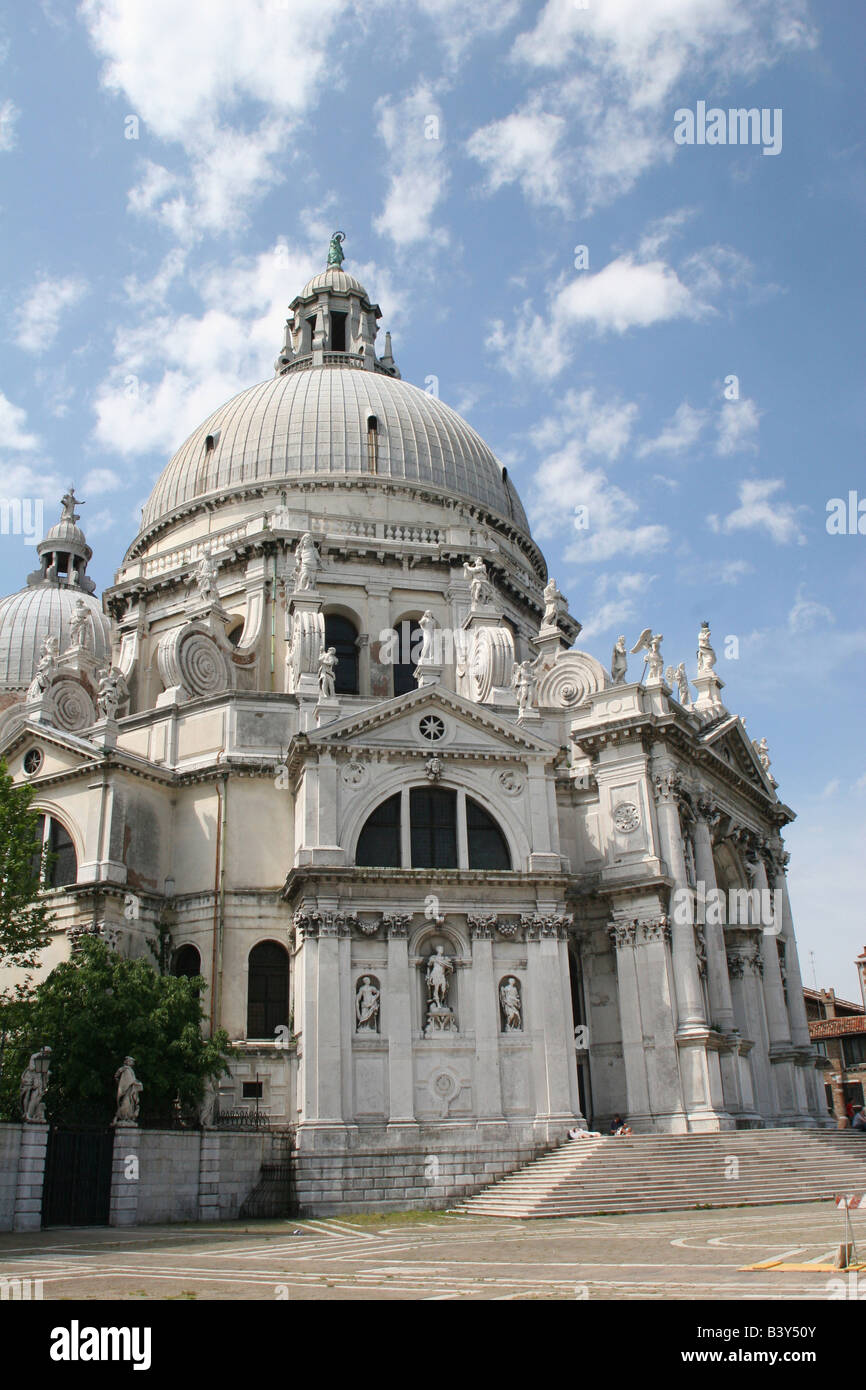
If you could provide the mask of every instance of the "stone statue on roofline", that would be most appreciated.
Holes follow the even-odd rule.
[[[465,577],[470,580],[470,596],[472,609],[492,603],[494,598],[493,586],[490,581],[486,564],[480,556],[476,556],[472,561],[465,561],[463,568]]]
[[[341,231],[336,231],[332,236],[330,241],[327,259],[327,268],[333,267],[340,268],[344,259],[344,254],[342,249],[342,245],[345,240],[345,234]]]
[[[338,660],[335,647],[331,646],[326,650],[322,650],[318,659],[318,679],[321,699],[335,699],[335,676]]]
[[[663,634],[653,634],[651,628],[647,628],[641,634],[631,650],[631,654],[637,654],[641,651],[646,651],[647,655],[644,659],[648,683],[656,684],[661,682],[664,669],[664,663],[661,651],[661,644],[663,640]]]
[[[617,640],[613,649],[611,664],[612,684],[620,684],[625,682],[628,664],[625,635],[620,635]]]
[[[322,562],[316,545],[311,533],[307,531],[299,540],[295,551],[294,588],[296,592],[315,590],[317,574]]]
[[[711,644],[710,637],[710,629],[707,621],[702,621],[698,639],[697,660],[699,673],[714,670],[716,663],[716,654]]]

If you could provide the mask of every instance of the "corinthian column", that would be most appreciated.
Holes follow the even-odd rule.
[[[696,950],[694,927],[691,922],[676,921],[683,914],[675,913],[671,925],[671,949],[677,1005],[677,1032],[707,1029],[707,1023]],[[677,798],[677,775],[668,764],[658,764],[653,781],[661,853],[677,889],[689,892]]]
[[[730,1034],[736,1028],[728,968],[723,924],[715,922],[705,924],[705,937],[707,953],[707,980],[711,1019],[723,1033]],[[708,798],[702,798],[697,805],[694,837],[697,880],[703,883],[706,897],[717,890],[710,825],[718,812]]]

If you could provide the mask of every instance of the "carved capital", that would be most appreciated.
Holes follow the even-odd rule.
[[[389,938],[400,939],[407,939],[412,915],[400,913],[383,914],[382,924]]]
[[[678,802],[683,792],[683,785],[679,774],[674,767],[664,766],[653,773],[652,780],[653,794],[657,804],[668,804]]]
[[[629,922],[615,922],[609,924],[607,929],[612,944],[618,949],[634,946],[636,934],[636,924]]]
[[[521,914],[521,924],[525,929],[527,941],[531,941],[543,939],[563,939],[573,924],[573,914],[551,915]]]
[[[484,915],[468,915],[467,920],[473,940],[492,939],[497,925],[497,920],[495,914],[488,914]]]

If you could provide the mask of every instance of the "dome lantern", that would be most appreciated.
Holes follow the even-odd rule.
[[[336,231],[331,239],[325,270],[312,278],[290,305],[283,347],[275,362],[275,375],[313,367],[346,367],[378,372],[400,379],[400,373],[392,356],[389,334],[384,358],[377,358],[374,347],[381,311],[378,305],[371,302],[363,285],[342,269],[344,233]]]

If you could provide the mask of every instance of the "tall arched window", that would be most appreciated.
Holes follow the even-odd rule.
[[[507,841],[495,819],[478,803],[467,796],[463,804],[456,792],[446,788],[423,786],[392,795],[372,812],[365,823],[357,842],[356,865],[366,867],[456,868],[510,870],[513,865]],[[410,862],[403,864],[402,816],[408,811]],[[458,835],[462,804],[465,808],[464,835]],[[460,849],[461,839],[466,851]]]
[[[468,797],[466,809],[469,868],[474,869],[511,869],[511,858],[506,841],[498,825],[485,809]]]
[[[38,816],[36,835],[42,846],[41,852],[34,857],[33,870],[40,875],[44,888],[55,888],[68,886],[77,883],[77,856],[72,839],[63,825],[53,817],[45,814]]]
[[[416,618],[402,620],[397,627],[399,660],[393,665],[393,690],[395,697],[416,690],[415,670],[423,639],[423,634]]]
[[[358,694],[358,653],[357,642],[358,632],[352,621],[341,615],[333,614],[325,616],[325,647],[335,647],[338,663],[335,675],[335,694]]]
[[[176,952],[172,965],[172,974],[176,977],[182,977],[193,978],[201,975],[201,958],[198,949],[190,944],[186,944]]]
[[[249,955],[248,976],[247,1039],[274,1039],[275,1031],[282,1026],[289,1027],[289,957],[284,947],[277,942],[265,941],[253,948]]]

